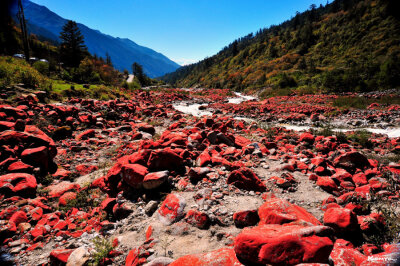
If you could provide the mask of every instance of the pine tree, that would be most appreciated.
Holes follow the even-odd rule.
[[[107,53],[106,54],[106,63],[108,66],[112,66],[112,63],[110,55]]]
[[[60,48],[60,55],[61,59],[65,66],[70,67],[78,67],[81,61],[87,54],[87,48],[84,43],[84,38],[79,29],[76,22],[70,20],[63,26],[63,30],[60,34],[60,38],[62,42]]]
[[[141,85],[142,86],[147,86],[149,82],[148,83],[148,78],[144,72],[143,73],[143,68],[139,63],[135,62],[134,62],[132,66],[133,75],[136,77]]]

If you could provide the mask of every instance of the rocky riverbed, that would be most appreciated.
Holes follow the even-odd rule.
[[[227,90],[194,90],[165,89],[135,92],[130,98],[105,101],[72,98],[62,103],[44,103],[36,96],[44,93],[22,94],[15,102],[0,104],[0,239],[2,246],[1,263],[13,265],[85,265],[90,262],[102,265],[320,265],[396,265],[399,254],[398,204],[400,179],[400,147],[399,128],[400,106],[371,106],[365,110],[341,110],[328,103],[337,96],[324,95],[276,97],[261,101],[255,97],[232,93]],[[371,131],[358,131],[364,127]]]

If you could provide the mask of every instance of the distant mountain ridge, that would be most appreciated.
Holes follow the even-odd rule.
[[[149,48],[141,46],[126,38],[118,38],[102,33],[98,30],[92,29],[82,24],[77,23],[85,39],[85,43],[88,48],[89,52],[105,58],[107,52],[110,56],[114,67],[121,71],[125,69],[131,72],[131,67],[134,61],[140,63],[143,67],[145,73],[151,77],[158,77],[170,72],[176,71],[180,66],[162,54],[155,51]],[[59,34],[67,20],[61,17],[47,8],[27,0],[24,3],[24,8],[25,16],[28,22],[28,28],[29,32],[34,34],[59,43]]]

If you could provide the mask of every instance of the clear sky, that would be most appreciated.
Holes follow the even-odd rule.
[[[87,26],[115,37],[128,38],[141,45],[154,49],[180,64],[191,63],[213,55],[237,38],[242,37],[261,28],[267,27],[273,24],[279,24],[295,15],[296,10],[301,12],[309,8],[310,4],[326,4],[326,0],[221,0],[74,0],[30,0],[38,4],[43,5],[64,18],[74,20]]]

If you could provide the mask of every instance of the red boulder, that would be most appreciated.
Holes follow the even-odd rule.
[[[337,233],[341,233],[352,232],[357,231],[359,228],[357,217],[350,209],[344,208],[329,208],[325,213],[323,218],[324,224],[325,225],[332,227]]]
[[[184,209],[186,205],[186,201],[185,200],[182,196],[175,194],[169,194],[164,201],[158,211],[158,216],[161,222],[167,225],[169,225],[179,220],[184,214]]]
[[[235,238],[235,251],[238,258],[250,264],[256,264],[289,265],[293,265],[301,263],[327,263],[329,255],[333,247],[332,236],[332,229],[325,226],[304,226],[291,224],[279,225],[263,225],[252,228],[246,228]]]
[[[180,258],[168,265],[170,266],[207,266],[239,266],[243,265],[239,262],[233,249],[223,248],[218,250],[207,253],[202,254],[188,255]]]
[[[264,192],[266,191],[266,187],[258,177],[250,169],[246,168],[241,168],[241,169],[233,171],[228,177],[227,179],[227,183],[236,186],[236,187],[244,190],[253,191]]]

